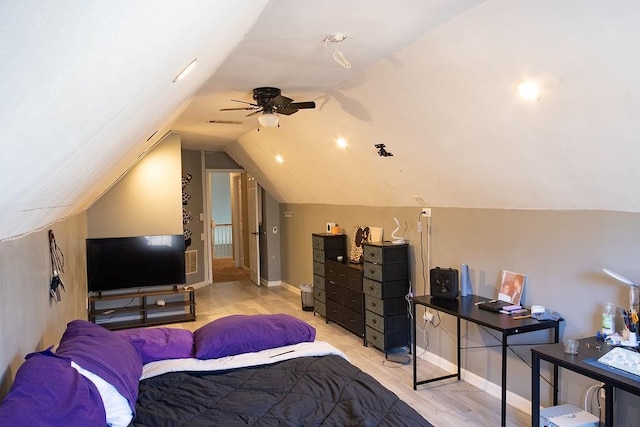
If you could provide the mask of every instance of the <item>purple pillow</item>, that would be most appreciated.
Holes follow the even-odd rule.
[[[158,360],[187,358],[192,358],[194,341],[192,332],[186,329],[168,328],[135,328],[133,329],[115,331],[116,334],[126,339],[139,349],[144,364]]]
[[[106,425],[106,416],[101,397],[93,383],[78,373],[71,365],[71,361],[48,350],[27,355],[25,361],[18,370],[12,387],[0,406],[0,426],[63,426],[67,427],[102,426]]]
[[[74,320],[68,324],[56,353],[69,358],[81,367],[100,377],[114,387],[128,402],[132,412],[135,417],[135,407],[138,394],[138,384],[142,371],[142,358],[138,349],[126,339],[99,325],[83,320]]]
[[[289,315],[281,314],[274,314],[270,315],[233,315],[215,320],[194,331],[195,356],[199,359],[212,359],[249,352],[253,352],[303,342],[314,342],[316,332],[314,328],[305,322]]]

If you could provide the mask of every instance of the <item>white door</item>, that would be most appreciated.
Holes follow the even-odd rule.
[[[260,186],[251,175],[247,174],[247,212],[249,236],[249,254],[250,280],[260,287],[259,242],[259,229],[261,208],[259,199],[260,195]]]

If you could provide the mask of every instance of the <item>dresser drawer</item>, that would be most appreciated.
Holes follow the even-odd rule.
[[[398,297],[404,297],[408,294],[409,284],[407,280],[389,281],[383,283],[364,278],[363,281],[363,291],[364,293],[380,299],[384,299]]]
[[[365,302],[365,309],[369,311],[373,312],[381,316],[384,316],[384,305],[382,300],[371,296],[372,295],[364,294]]]
[[[364,264],[364,277],[379,281],[389,281],[403,279],[408,279],[408,265],[406,262],[390,264],[377,264],[366,262]]]
[[[347,285],[348,283],[348,274],[349,268],[346,264],[340,263],[336,263],[335,265],[336,271],[335,278],[335,282],[340,284],[343,285]]]
[[[389,246],[385,246],[369,245],[365,244],[363,248],[363,261],[378,264],[386,264],[407,261],[408,252],[407,245],[401,245],[397,246],[393,245]]]
[[[365,329],[365,338],[368,344],[370,344],[379,349],[383,351],[385,350],[384,345],[384,334],[370,327],[366,326]]]
[[[372,263],[381,264],[383,263],[383,247],[378,247],[365,245],[363,249],[363,261]]]
[[[362,269],[352,268],[348,268],[348,276],[346,286],[353,290],[358,292],[362,292],[363,282]]]
[[[325,282],[326,288],[326,296],[327,300],[331,300],[337,302],[335,303],[342,304],[342,286],[338,284],[330,282]]]
[[[313,249],[324,250],[324,238],[319,236],[312,235],[312,245]]]
[[[326,234],[322,235],[312,235],[312,248],[325,251],[334,250],[342,250],[343,252],[346,245],[346,235],[333,235]]]
[[[325,252],[321,250],[317,249],[313,249],[313,261],[321,263],[324,263],[325,261]]]
[[[342,310],[343,310],[342,306],[338,303],[329,299],[328,298],[326,308],[326,318],[329,320],[334,321],[338,323],[343,324]]]
[[[325,277],[325,264],[314,261],[313,264],[313,274]]]
[[[366,294],[378,299],[383,299],[382,290],[382,283],[377,281],[372,280],[367,278],[363,278],[363,292]]]
[[[384,318],[374,312],[368,311],[365,316],[366,318],[365,320],[366,326],[374,329],[384,334],[385,329],[384,326]]]
[[[325,266],[324,273],[324,277],[328,280],[332,282],[336,282],[337,270],[337,266],[339,265],[336,261],[332,261],[328,259],[327,259],[324,265]]]
[[[363,294],[352,290],[346,287],[342,289],[343,295],[343,301],[342,299],[343,306],[353,311],[354,312],[362,314],[363,310],[362,311],[363,301]]]
[[[365,301],[365,309],[375,313],[381,316],[386,316],[396,314],[402,314],[406,315],[408,311],[408,306],[404,297],[400,298],[391,298],[383,300],[378,299],[366,294],[364,295]]]
[[[326,305],[324,302],[324,300],[322,301],[317,300],[319,299],[314,299],[314,310],[315,312],[320,314],[324,317],[326,318]]]
[[[315,300],[318,300],[324,303],[326,299],[326,294],[324,289],[316,288],[314,287],[313,295]]]
[[[313,277],[313,283],[314,289],[320,289],[324,290],[325,288],[325,278],[321,276],[314,274]]]
[[[383,269],[381,264],[364,263],[363,271],[364,277],[370,279],[378,281],[382,281],[383,273]]]
[[[364,336],[364,326],[363,315],[359,313],[352,311],[345,307],[343,307],[342,312],[342,316],[343,326],[353,332],[360,336]]]

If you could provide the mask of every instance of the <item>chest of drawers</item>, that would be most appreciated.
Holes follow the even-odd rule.
[[[394,348],[409,345],[410,325],[408,314],[408,305],[406,299],[409,288],[408,244],[398,244],[386,242],[379,243],[365,243],[363,250],[363,288],[365,308],[365,342],[387,353]]]
[[[335,235],[324,233],[312,233],[313,266],[314,312],[322,315],[326,320],[327,315],[326,308],[326,293],[325,278],[326,274],[334,274],[330,271],[326,271],[325,259],[334,260],[339,256],[346,257],[346,235]]]
[[[327,274],[325,278],[326,310],[326,318],[327,320],[336,322],[360,337],[364,337],[364,309],[363,282],[362,273],[363,269],[362,265],[343,262],[339,262],[327,259],[325,263]]]

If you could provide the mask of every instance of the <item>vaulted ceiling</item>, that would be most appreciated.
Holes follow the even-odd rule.
[[[629,1],[606,3],[596,0],[464,0],[382,1],[218,0],[109,2],[98,0],[64,2],[24,0],[0,4],[0,116],[4,139],[0,146],[3,169],[0,184],[0,240],[21,235],[87,208],[169,130],[180,132],[185,148],[227,152],[281,202],[401,206],[416,206],[416,195],[434,207],[479,207],[513,209],[594,209],[640,212],[637,168],[640,84],[640,60],[636,51],[640,41],[640,3]],[[219,111],[252,101],[252,88],[272,85],[296,101],[316,101],[316,108],[280,117],[280,127],[258,130],[257,115],[246,117],[251,111]],[[515,91],[516,82],[529,78],[539,84],[543,95],[536,101],[524,100]],[[197,57],[197,65],[187,77],[174,83],[175,75]],[[333,60],[336,48],[352,65],[348,70]],[[393,157],[380,157],[374,145],[383,143]],[[333,33],[347,36],[341,43],[322,41]],[[335,145],[338,137],[347,140],[346,149]]]

